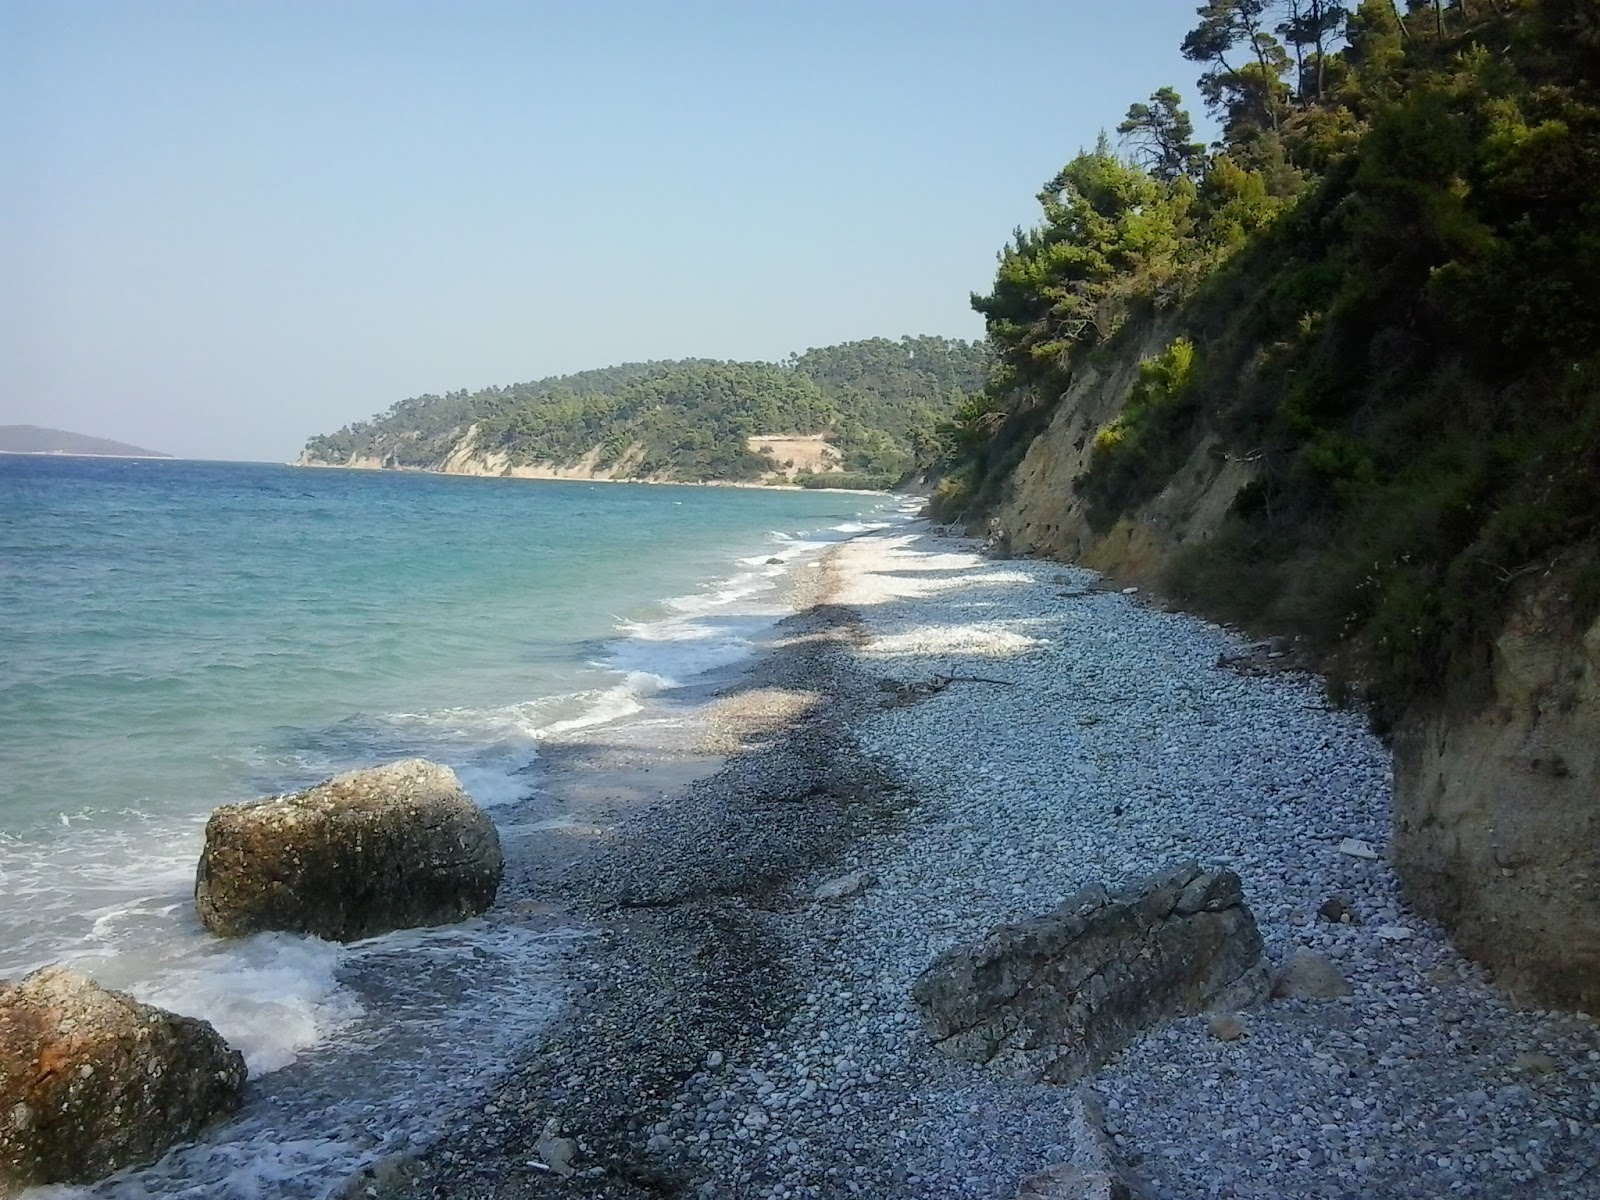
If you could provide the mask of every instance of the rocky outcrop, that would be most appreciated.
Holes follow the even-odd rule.
[[[1068,1083],[1099,1066],[1143,1029],[1170,1017],[1251,1003],[1264,994],[1263,943],[1235,873],[1185,865],[1111,894],[1099,887],[1086,888],[1048,916],[996,928],[978,944],[945,952],[912,986],[929,1035],[938,1047],[960,1059],[992,1065],[1018,1076]]]
[[[1595,790],[1600,774],[1600,631],[1571,629],[1572,598],[1551,584],[1528,591],[1495,645],[1492,695],[1481,703],[1446,693],[1396,723],[1393,861],[1414,905],[1449,928],[1463,952],[1491,967],[1508,991],[1543,1003],[1594,1010],[1600,1005],[1600,807]],[[1073,481],[1089,468],[1095,433],[1118,414],[1137,375],[1138,360],[1160,352],[1170,333],[1156,321],[1122,353],[1081,368],[1044,431],[1033,440],[993,515],[992,528],[1010,552],[1068,559],[1136,584],[1161,589],[1178,552],[1211,536],[1256,468],[1203,439],[1159,495],[1129,512],[1109,530],[1094,531]],[[1307,668],[1305,656],[1265,641],[1241,661],[1225,657],[1218,666],[1254,671]]]
[[[1548,582],[1527,588],[1493,648],[1493,687],[1487,700],[1469,696],[1455,683],[1403,716],[1395,725],[1393,863],[1414,906],[1448,927],[1462,951],[1491,968],[1507,991],[1542,1003],[1595,1011],[1600,1005],[1600,760],[1600,634],[1595,627],[1573,629],[1572,613],[1586,610],[1560,587]],[[1095,530],[1074,481],[1089,470],[1095,434],[1118,416],[1137,378],[1138,361],[1160,353],[1173,331],[1159,319],[1130,334],[1120,352],[1081,364],[1043,431],[1033,439],[992,514],[990,533],[1008,553],[1057,557],[1105,572],[1121,582],[1162,590],[1172,583],[1171,569],[1180,552],[1215,535],[1240,491],[1260,470],[1252,455],[1232,456],[1217,439],[1202,437],[1159,494],[1126,512],[1110,530]],[[1266,641],[1218,665],[1251,673],[1306,669],[1316,665],[1293,645]],[[1576,561],[1596,549],[1580,544],[1563,557]]]
[[[205,846],[197,872],[196,905],[202,922],[215,933],[233,937],[264,930],[286,930],[346,941],[407,927],[450,923],[480,913],[493,903],[504,870],[501,848],[492,820],[467,796],[450,769],[418,759],[342,775],[302,792],[217,809],[207,824]]]
[[[1450,929],[1463,952],[1487,964],[1507,990],[1550,1004],[1600,1012],[1600,670],[1600,622],[1574,630],[1568,617],[1574,605],[1560,588],[1545,586],[1525,593],[1494,647],[1492,696],[1470,707],[1444,705],[1413,715],[1399,728],[1395,743],[1395,826],[1390,853],[1414,904]]]
[[[0,987],[0,1197],[39,1183],[88,1183],[125,1166],[152,1161],[171,1146],[194,1135],[209,1120],[236,1107],[247,1075],[244,1060],[206,1022],[147,1006],[64,967],[50,967],[30,975],[19,984]]]

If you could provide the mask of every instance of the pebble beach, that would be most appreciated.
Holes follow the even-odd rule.
[[[740,678],[657,723],[661,739],[647,748],[611,746],[593,732],[565,751],[592,783],[565,798],[582,843],[512,853],[500,920],[561,922],[580,931],[567,960],[569,1015],[508,1068],[485,1103],[438,1143],[352,1180],[349,1196],[1015,1197],[1024,1178],[1071,1157],[1076,1089],[1012,1078],[930,1047],[909,989],[935,956],[998,925],[1049,912],[1084,885],[1113,886],[1189,860],[1238,872],[1273,966],[1300,950],[1324,955],[1349,987],[1329,999],[1278,999],[1229,1015],[1180,1018],[1149,1032],[1081,1084],[1102,1102],[1116,1152],[1152,1198],[1600,1197],[1600,1030],[1588,1016],[1517,1007],[1453,950],[1441,930],[1409,911],[1386,860],[1390,760],[1360,714],[1331,707],[1320,682],[1274,654],[1248,656],[1244,638],[1055,562],[986,559],[977,543],[918,522],[859,535],[796,572],[796,614]],[[647,764],[669,787],[596,789],[593,779],[637,778]]]

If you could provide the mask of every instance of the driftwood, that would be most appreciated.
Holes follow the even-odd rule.
[[[884,701],[885,706],[908,703],[940,693],[954,683],[974,683],[1001,686],[1016,686],[1016,681],[973,676],[935,674],[924,680],[904,681],[885,679],[880,681],[879,688],[890,695]]]

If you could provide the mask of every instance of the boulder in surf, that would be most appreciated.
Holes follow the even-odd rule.
[[[216,935],[239,936],[269,930],[305,933],[336,941],[351,941],[403,928],[449,924],[481,913],[493,903],[502,877],[503,855],[493,821],[465,792],[451,769],[418,758],[340,775],[302,792],[218,808],[209,820],[194,893],[201,922]]]
[[[109,990],[71,969],[55,965],[33,973],[18,984],[0,984],[0,1197],[9,1197],[34,1184],[92,1182],[126,1166],[151,1162],[173,1145],[191,1137],[210,1120],[237,1107],[246,1078],[245,1060],[207,1022],[146,1005],[121,992]]]

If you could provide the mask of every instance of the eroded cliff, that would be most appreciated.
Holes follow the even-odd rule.
[[[1136,383],[1141,362],[1157,354],[1172,339],[1169,327],[1157,322],[1125,342],[1125,352],[1085,367],[1073,380],[1043,432],[1032,440],[992,518],[992,533],[1004,537],[1012,552],[1043,555],[1075,561],[1141,587],[1162,587],[1174,553],[1185,544],[1211,536],[1219,528],[1240,489],[1254,477],[1251,465],[1228,453],[1217,437],[1202,437],[1182,467],[1154,498],[1118,519],[1110,529],[1097,532],[1091,519],[1089,502],[1075,484],[1090,468],[1096,435],[1115,420]]]
[[[1500,983],[1513,992],[1563,1006],[1600,1012],[1600,682],[1600,622],[1574,629],[1571,598],[1560,584],[1541,583],[1524,592],[1494,646],[1491,693],[1481,701],[1463,704],[1448,694],[1417,706],[1402,722],[1395,737],[1394,862],[1418,908],[1450,927],[1463,951],[1496,969]]]
[[[1450,928],[1462,951],[1490,968],[1506,991],[1525,1000],[1593,1011],[1600,1007],[1600,622],[1574,623],[1573,612],[1584,611],[1563,574],[1548,572],[1523,585],[1493,643],[1486,679],[1429,692],[1394,717],[1394,824],[1390,855],[1417,908]],[[1128,341],[1125,353],[1080,373],[1007,482],[1002,498],[981,524],[1013,553],[1046,556],[1088,565],[1126,583],[1170,594],[1175,561],[1216,536],[1257,471],[1254,463],[1229,451],[1222,437],[1202,433],[1182,466],[1153,498],[1125,512],[1108,529],[1095,529],[1088,501],[1075,485],[1089,468],[1096,434],[1116,419],[1137,379],[1139,361],[1166,344],[1168,330],[1156,328]]]

